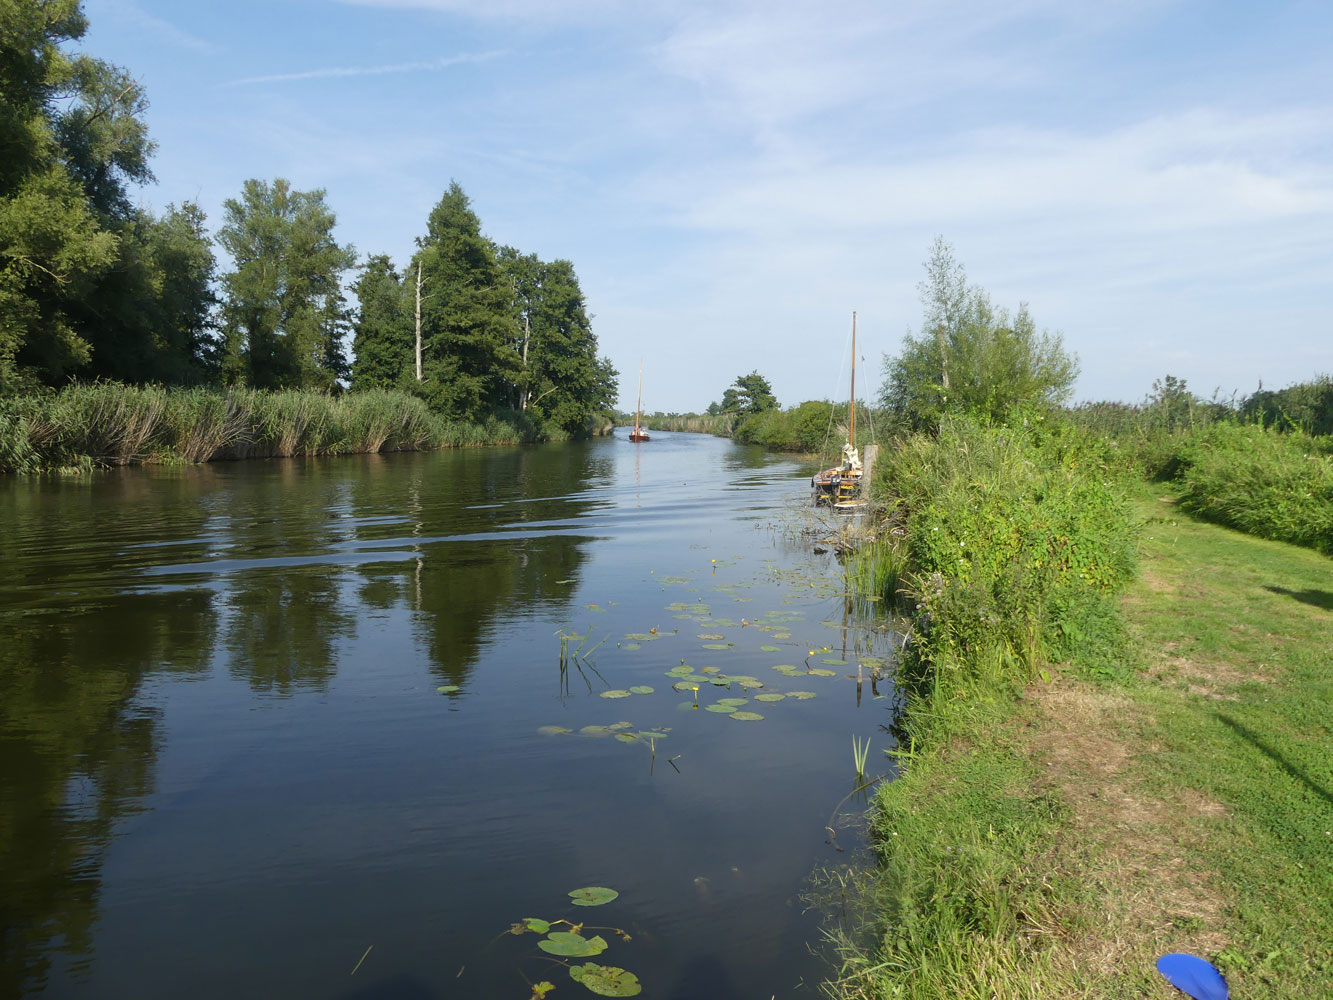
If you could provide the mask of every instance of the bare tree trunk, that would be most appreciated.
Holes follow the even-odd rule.
[[[527,383],[527,368],[530,337],[530,318],[525,311],[524,320],[524,333],[522,353],[523,371],[525,382],[524,388],[520,391],[520,411],[526,411],[530,394],[530,387]]]
[[[422,334],[421,317],[421,303],[422,273],[420,260],[417,267],[416,285],[415,316],[415,367],[416,379],[419,383],[423,381]]]

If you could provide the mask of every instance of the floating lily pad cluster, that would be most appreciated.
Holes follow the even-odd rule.
[[[621,721],[608,725],[587,725],[577,731],[577,735],[592,738],[614,737],[618,742],[642,744],[655,747],[656,740],[666,739],[670,730],[664,727],[631,732],[634,728],[634,724],[627,721]],[[574,730],[564,727],[551,725],[538,728],[539,734],[553,736],[576,735]]]
[[[616,997],[636,996],[643,990],[636,976],[622,968],[590,962],[578,964],[563,960],[592,958],[600,955],[610,947],[602,935],[587,935],[588,931],[607,931],[628,943],[632,937],[622,929],[614,927],[597,927],[563,918],[552,921],[534,917],[526,917],[510,926],[509,933],[518,936],[532,933],[540,936],[537,947],[567,969],[572,980],[598,995]],[[606,887],[592,886],[574,890],[569,893],[571,904],[582,907],[601,906],[618,898],[618,891]],[[544,981],[533,986],[533,996],[539,999],[555,988],[550,982]]]

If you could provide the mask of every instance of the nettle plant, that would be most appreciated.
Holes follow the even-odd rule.
[[[567,968],[571,979],[595,994],[613,997],[637,996],[642,990],[636,975],[622,968],[590,962],[575,963],[570,960],[592,958],[600,955],[610,947],[601,935],[588,936],[586,932],[601,931],[617,936],[625,943],[632,939],[624,929],[608,926],[596,926],[567,919],[547,920],[535,917],[526,917],[510,926],[509,933],[518,937],[530,933],[540,936],[537,947],[551,957],[546,960]],[[601,906],[616,899],[620,893],[613,889],[595,886],[576,889],[569,893],[573,905],[585,907]],[[531,1000],[540,1000],[557,987],[553,983],[543,980],[532,985]]]

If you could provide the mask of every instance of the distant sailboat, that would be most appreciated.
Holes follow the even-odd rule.
[[[642,363],[641,363],[639,376],[638,397],[636,405],[636,410],[634,426],[629,435],[630,442],[641,442],[650,440],[648,433],[641,426],[642,379],[643,378]]]

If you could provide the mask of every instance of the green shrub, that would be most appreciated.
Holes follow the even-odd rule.
[[[1178,478],[1183,489],[1181,506],[1200,517],[1261,537],[1285,541],[1333,554],[1333,458],[1320,441],[1298,432],[1284,434],[1257,426],[1217,424],[1178,443]]]
[[[946,420],[937,438],[918,434],[879,465],[873,489],[904,526],[908,589],[914,602],[915,627],[903,679],[931,700],[965,698],[981,685],[1025,682],[1042,663],[1070,660],[1091,674],[1107,675],[1123,668],[1126,641],[1112,599],[1130,579],[1134,569],[1132,521],[1114,470],[1098,442],[1069,427],[987,428],[966,420]]]

